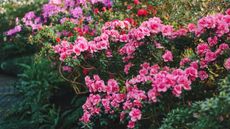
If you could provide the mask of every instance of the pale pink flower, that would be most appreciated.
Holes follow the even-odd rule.
[[[62,4],[62,0],[49,0],[49,4],[58,4],[56,5]]]

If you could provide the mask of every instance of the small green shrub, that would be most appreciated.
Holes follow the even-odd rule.
[[[70,129],[78,126],[76,120],[82,115],[82,111],[81,106],[85,100],[85,96],[76,96],[72,89],[68,85],[68,84],[63,82],[61,78],[59,77],[57,72],[52,68],[52,64],[48,61],[43,59],[38,59],[38,61],[33,61],[32,66],[26,65],[22,65],[26,70],[20,75],[20,79],[16,86],[16,87],[19,92],[18,97],[18,101],[10,112],[5,119],[5,120],[1,125],[1,129],[27,129],[31,128],[42,129],[64,129],[68,128]]]
[[[159,129],[226,129],[230,127],[230,76],[227,76],[226,78],[222,80],[219,84],[220,89],[218,90],[220,91],[218,95],[214,97],[207,99],[203,101],[200,101],[193,103],[191,107],[178,108],[176,109],[171,111],[164,120],[162,125]]]

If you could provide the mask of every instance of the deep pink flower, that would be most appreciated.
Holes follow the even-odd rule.
[[[225,13],[228,15],[230,15],[230,8],[226,10]]]
[[[173,87],[173,94],[178,97],[181,95],[182,91],[182,85],[177,85]]]
[[[84,112],[84,113],[80,120],[81,121],[85,123],[89,123],[90,122],[90,118],[91,116],[88,112]]]
[[[140,110],[135,108],[132,108],[132,109],[129,114],[130,118],[131,116],[131,121],[136,122],[138,120],[140,120],[142,115]]]
[[[144,76],[144,75],[148,74],[148,70],[144,68],[140,70],[139,73],[139,74]]]
[[[199,55],[204,54],[209,51],[210,51],[209,48],[208,44],[206,43],[200,43],[197,47],[197,52]]]
[[[77,45],[74,45],[73,50],[73,51],[78,57],[81,53],[81,51]]]
[[[123,121],[125,117],[125,112],[123,110],[120,114],[120,121]]]
[[[133,64],[129,62],[130,63],[126,64],[124,70],[125,74],[128,74],[130,69],[133,65]]]
[[[76,41],[75,40],[76,45],[81,52],[88,50],[88,45],[87,40],[83,37],[78,37]]]
[[[190,66],[196,69],[198,69],[199,65],[198,67],[198,62],[196,61],[194,61],[190,63]]]
[[[221,43],[223,44],[220,44],[219,49],[224,50],[229,49],[229,45],[225,43]]]
[[[183,58],[180,62],[180,66],[183,66],[187,63],[191,61],[188,57]]]
[[[163,55],[162,57],[164,60],[164,62],[168,62],[173,61],[173,56],[171,52],[172,51],[167,50],[166,51]]]
[[[63,65],[62,70],[66,72],[71,72],[72,70],[72,68],[68,66],[64,66]]]
[[[114,93],[119,91],[119,87],[117,81],[113,79],[109,79],[107,85],[106,89],[107,93]]]
[[[163,26],[159,23],[155,22],[151,23],[150,24],[150,29],[152,30],[149,30],[153,33],[157,33],[160,32],[161,26]]]
[[[202,59],[200,61],[200,67],[203,68],[207,67],[208,62],[206,60]]]
[[[187,29],[191,32],[195,32],[196,28],[196,25],[195,24],[189,23],[187,28],[189,28]]]
[[[135,122],[131,121],[130,120],[127,126],[127,127],[132,129],[133,128],[135,127]]]
[[[213,46],[217,44],[218,43],[218,39],[217,36],[212,37],[214,38],[210,37],[208,38],[208,42],[210,46]]]
[[[214,52],[210,52],[212,51],[208,52],[205,54],[205,60],[209,62],[214,61],[217,57],[216,53]]]
[[[148,14],[147,10],[143,9],[139,9],[137,13],[138,16],[147,16]]]
[[[157,91],[160,92],[166,92],[167,90],[168,89],[166,84],[165,83],[161,83],[157,85]]]
[[[140,3],[139,0],[134,0],[134,4],[138,5]]]
[[[63,61],[67,58],[67,54],[64,52],[60,54],[60,60]]]
[[[171,36],[173,31],[173,27],[169,25],[166,25],[162,26],[162,32],[163,36]]]
[[[152,89],[148,91],[148,96],[149,100],[153,102],[157,102],[157,97],[156,99],[157,94],[155,90],[153,89]]]
[[[201,80],[204,80],[208,78],[208,76],[207,72],[202,70],[203,71],[200,71],[199,70],[198,75]]]
[[[224,66],[227,70],[230,70],[230,58],[229,58],[225,61]]]
[[[197,76],[198,78],[198,74],[197,69],[196,69],[193,67],[189,67],[185,69],[185,72],[188,76],[196,78]]]

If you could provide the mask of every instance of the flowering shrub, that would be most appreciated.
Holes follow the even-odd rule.
[[[223,71],[223,67],[228,68],[228,58],[224,64],[223,60],[229,48],[229,15],[218,14],[201,18],[196,25],[191,24],[186,28],[175,30],[172,26],[162,24],[161,20],[155,17],[143,22],[138,28],[132,28],[130,22],[126,21],[120,21],[116,20],[111,22],[107,22],[102,28],[102,32],[100,36],[96,37],[91,41],[87,41],[84,37],[77,37],[73,43],[65,40],[59,44],[54,46],[54,52],[59,54],[60,60],[67,63],[71,66],[77,65],[84,65],[84,61],[89,62],[96,62],[102,58],[105,63],[104,66],[96,65],[92,65],[93,68],[86,74],[93,75],[93,80],[88,76],[85,77],[85,82],[90,94],[86,102],[83,106],[84,114],[81,121],[88,124],[94,116],[103,113],[110,114],[119,113],[121,121],[128,120],[127,128],[134,128],[137,121],[141,119],[142,113],[141,111],[146,103],[155,103],[159,101],[158,97],[165,92],[170,91],[179,98],[184,90],[191,90],[192,82],[199,80],[205,80],[209,78],[212,79],[219,76],[219,73],[214,73],[214,69],[222,74],[227,73]],[[180,55],[184,55],[175,60],[173,59],[176,46],[175,41],[186,36],[195,43],[190,46],[185,46],[181,44],[185,51],[180,50]],[[117,65],[123,66],[124,70],[120,69],[113,72],[108,69],[104,70],[106,67],[113,67],[114,64],[109,64],[111,60],[115,60]],[[104,83],[104,79],[108,79],[108,83]],[[102,80],[99,75],[104,75]],[[187,51],[193,54],[186,54]],[[158,55],[154,55],[159,50]],[[195,48],[187,48],[192,46]],[[103,73],[105,70],[108,73]],[[209,73],[214,74],[209,76]],[[118,60],[113,58],[119,58]]]
[[[219,84],[220,85],[218,89],[219,93],[219,94],[211,98],[206,99],[203,101],[201,101],[194,103],[189,107],[183,107],[179,109],[175,109],[169,113],[161,126],[160,129],[167,129],[172,128],[176,129],[185,128],[194,128],[198,129],[203,128],[203,129],[214,128],[222,128],[229,127],[229,108],[228,110],[230,103],[229,98],[230,93],[229,86],[229,74],[228,76],[221,80]]]
[[[68,1],[53,0],[43,6],[40,17],[33,12],[28,12],[16,27],[5,33],[9,36],[22,31],[25,26],[33,32],[32,42],[40,43],[41,49],[41,53],[46,54],[58,69],[61,75],[65,80],[70,82],[78,94],[88,93],[89,95],[84,105],[82,106],[84,113],[80,120],[85,128],[92,126],[93,121],[97,119],[97,117],[101,118],[106,114],[112,117],[110,119],[118,119],[129,128],[135,128],[147,113],[146,108],[150,105],[156,105],[166,96],[182,98],[186,92],[192,90],[193,86],[200,83],[208,85],[213,85],[217,79],[224,77],[230,68],[229,53],[230,34],[229,30],[230,22],[230,17],[229,10],[224,14],[209,15],[198,20],[197,24],[191,23],[184,27],[177,29],[171,25],[165,24],[157,17],[153,17],[155,14],[154,9],[150,11],[144,8],[140,8],[141,1],[136,0],[132,1],[133,8],[131,5],[124,9],[121,7],[121,14],[128,10],[128,14],[134,14],[129,18],[123,18],[119,21],[116,17],[117,11],[111,12],[116,9],[116,4],[109,0]]]

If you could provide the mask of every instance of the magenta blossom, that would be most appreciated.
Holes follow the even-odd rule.
[[[164,60],[164,62],[168,62],[173,61],[173,56],[171,51],[167,50],[166,51],[162,57]]]
[[[229,58],[225,61],[224,66],[227,70],[230,70],[230,58]]]

